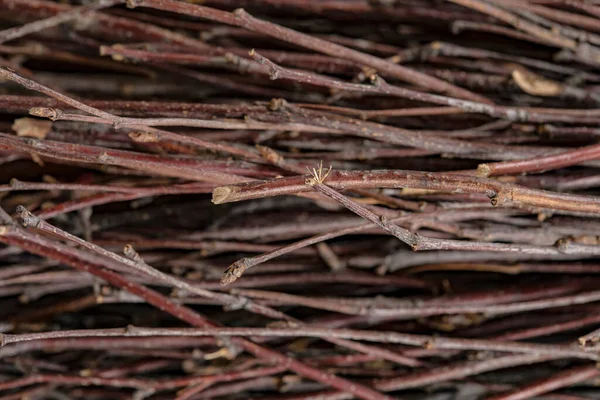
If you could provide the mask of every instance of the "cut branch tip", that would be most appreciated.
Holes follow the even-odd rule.
[[[477,168],[477,176],[481,177],[486,178],[490,176],[492,172],[491,167],[487,164],[479,164]]]
[[[227,202],[228,197],[235,191],[230,187],[226,186],[221,186],[223,187],[218,187],[213,190],[212,202],[215,204],[221,204]]]

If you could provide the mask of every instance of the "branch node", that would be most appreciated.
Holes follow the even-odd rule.
[[[123,254],[129,259],[137,263],[145,263],[142,258],[139,254],[133,247],[131,244],[126,244],[123,249]]]
[[[127,135],[134,141],[140,143],[155,143],[160,141],[160,136],[158,133],[154,132],[142,132],[134,131],[136,132],[131,132]]]
[[[21,187],[21,181],[20,181],[16,178],[11,178],[9,182],[9,185],[12,189],[17,190]]]
[[[41,107],[34,107],[29,110],[29,114],[35,116],[49,119],[53,121],[60,120],[63,113],[62,110],[53,108]]]
[[[279,98],[273,98],[268,104],[268,109],[271,111],[278,111],[287,105],[287,103],[285,99]]]
[[[254,146],[256,147],[262,158],[266,160],[268,162],[274,165],[280,165],[284,162],[284,158],[278,153],[274,150],[266,146],[258,145]]]
[[[21,224],[25,227],[29,227],[38,228],[43,220],[36,216],[31,213],[23,206],[19,204],[16,209]]]
[[[417,251],[421,250],[421,248],[422,242],[418,234],[412,234],[409,240],[410,242],[408,243],[411,248],[413,251]]]
[[[568,252],[568,249],[574,238],[570,237],[564,237],[559,239],[554,243],[554,247],[559,251],[564,253]]]
[[[126,4],[127,8],[131,8],[132,9],[137,7],[141,5],[142,3],[142,1],[140,0],[126,0]]]
[[[232,311],[246,309],[251,300],[246,297],[240,297],[236,296],[234,302],[224,305],[223,308],[224,311]]]
[[[494,193],[494,194],[490,196],[490,202],[492,206],[497,206],[499,201],[499,198],[497,193]]]
[[[123,122],[122,118],[116,118],[112,123],[113,128],[116,130],[121,128],[123,124],[124,120]]]
[[[270,78],[272,80],[276,80],[280,78],[280,67],[265,57],[256,52],[254,48],[248,53],[253,59],[262,65],[266,66],[269,70]]]
[[[234,10],[233,11],[232,13],[237,17],[242,17],[247,15],[248,13],[243,9],[245,8],[238,8]]]
[[[248,267],[248,258],[242,258],[229,266],[224,272],[221,279],[221,285],[226,286],[234,282],[241,277]]]
[[[110,159],[110,157],[107,152],[103,152],[102,154],[98,156],[98,162],[101,163],[108,163],[108,162]]]
[[[230,352],[227,347],[223,347],[218,350],[212,353],[205,354],[203,358],[205,359],[203,360],[212,360],[216,359],[221,358],[229,359],[231,356],[230,357]]]

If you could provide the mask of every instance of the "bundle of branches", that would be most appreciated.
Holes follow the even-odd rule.
[[[598,399],[600,268],[600,1],[590,0],[98,0],[94,1],[0,0],[0,399],[418,399],[569,400]]]

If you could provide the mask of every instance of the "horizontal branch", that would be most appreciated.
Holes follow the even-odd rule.
[[[576,346],[550,345],[476,339],[463,339],[424,335],[407,334],[390,331],[378,331],[301,327],[289,328],[211,328],[207,329],[187,328],[148,328],[129,326],[126,328],[96,329],[18,334],[3,334],[1,344],[8,345],[25,341],[58,338],[89,337],[121,337],[144,336],[171,336],[175,337],[194,336],[198,337],[209,336],[261,337],[304,337],[327,338],[339,338],[382,343],[391,343],[438,349],[469,350],[478,350],[521,353],[550,354],[559,355],[565,358],[576,358],[592,360],[598,360],[600,356],[580,349]]]
[[[331,172],[327,179],[327,185],[337,190],[384,188],[407,188],[432,190],[457,194],[479,194],[489,197],[493,205],[502,206],[525,206],[590,213],[600,214],[600,198],[595,196],[589,196],[560,193],[529,188],[505,182],[459,174],[396,170],[364,171],[336,171]],[[213,203],[218,204],[283,195],[297,194],[311,190],[304,182],[311,176],[306,175],[252,182],[235,185],[217,187],[213,192]]]

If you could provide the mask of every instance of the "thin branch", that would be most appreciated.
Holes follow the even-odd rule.
[[[580,148],[553,155],[536,157],[524,160],[493,163],[480,164],[477,169],[479,175],[484,177],[513,174],[517,173],[520,174],[531,172],[542,172],[577,165],[586,161],[595,160],[600,158],[600,145],[592,145]]]
[[[24,207],[20,206],[17,210],[22,224],[57,236],[75,243],[94,252],[111,259],[122,265],[118,269],[122,271],[122,266],[129,267],[166,284],[195,294],[204,298],[214,300],[233,310],[242,308],[248,311],[262,315],[270,318],[289,321],[302,326],[301,322],[269,307],[255,303],[248,299],[240,296],[234,296],[222,293],[216,293],[188,283],[185,281],[162,272],[145,263],[138,253],[129,245],[125,246],[124,253],[127,258],[118,255],[68,233],[57,228],[28,212]],[[405,365],[416,366],[420,364],[416,361],[393,352],[344,340],[331,339],[333,343],[366,353],[376,354],[392,361]]]
[[[426,93],[391,85],[377,75],[371,75],[371,85],[355,83],[349,83],[318,74],[292,70],[278,65],[267,59],[254,51],[250,53],[253,58],[271,69],[271,79],[288,79],[328,88],[353,92],[396,96],[413,100],[459,108],[465,112],[482,113],[493,117],[506,119],[510,121],[548,122],[553,121],[571,122],[580,121],[575,119],[563,110],[557,110],[553,113],[541,112],[542,110],[519,107],[509,107],[492,105]],[[586,116],[582,115],[584,121],[598,121],[598,117]],[[591,114],[585,110],[584,114]]]
[[[105,121],[109,121],[116,129],[126,124],[131,128],[137,128],[156,136],[155,141],[161,140],[161,138],[174,140],[179,142],[193,144],[205,148],[217,151],[221,151],[256,159],[256,155],[252,153],[233,146],[213,143],[196,138],[177,134],[167,131],[155,129],[139,123],[141,121],[132,120],[114,115],[85,104],[31,80],[26,79],[10,71],[4,69],[0,69],[0,76],[13,81],[28,89],[42,93],[56,99],[77,109],[100,118]],[[33,109],[34,115],[47,117],[53,119],[59,119],[61,114],[60,110],[50,109]],[[182,122],[180,119],[178,123]]]
[[[276,300],[281,303],[325,310],[350,315],[368,315],[373,317],[390,318],[423,318],[429,316],[448,314],[482,313],[486,315],[495,316],[529,311],[563,307],[600,301],[600,291],[583,292],[571,295],[547,299],[519,302],[521,303],[492,305],[488,304],[460,304],[455,306],[435,305],[411,306],[379,307],[371,301],[368,305],[361,304],[357,305],[340,303],[323,298],[317,298],[251,289],[233,289],[232,293],[243,295],[251,298],[258,299]]]
[[[499,206],[527,206],[592,213],[596,214],[600,213],[600,201],[599,197],[559,193],[528,188],[506,182],[458,174],[395,170],[381,171],[341,171],[337,170],[331,172],[327,180],[327,185],[333,189],[341,190],[359,188],[407,188],[433,190],[449,193],[462,193],[479,194],[491,198],[491,204]],[[301,193],[311,189],[305,183],[307,176],[296,176],[264,181],[259,181],[237,185],[217,187],[213,192],[213,203],[218,204],[260,198]]]
[[[600,356],[571,346],[538,344],[478,339],[461,339],[435,336],[407,334],[390,331],[377,331],[304,327],[284,328],[206,328],[202,329],[194,328],[150,328],[130,326],[126,328],[94,329],[16,334],[2,334],[3,346],[26,341],[81,337],[120,337],[143,336],[168,336],[172,337],[187,336],[278,337],[294,337],[339,338],[384,343],[393,343],[428,348],[462,350],[480,350],[506,352],[540,354],[550,354],[567,358],[578,358],[586,360],[598,360]]]
[[[361,65],[365,65],[375,68],[382,73],[438,92],[446,92],[451,95],[484,103],[491,103],[488,99],[433,77],[361,52],[318,38],[304,34],[282,26],[255,18],[242,9],[236,10],[232,13],[198,5],[194,5],[170,0],[129,0],[127,3],[129,7],[147,7],[211,20],[231,25],[241,26],[252,31],[257,32],[303,47],[338,58],[346,59]]]
[[[1,232],[0,241],[6,244],[16,245],[27,251],[63,262],[75,268],[89,272],[114,285],[144,299],[149,303],[168,313],[197,327],[213,327],[216,326],[189,308],[177,304],[168,298],[157,292],[135,283],[107,269],[107,259],[85,253],[79,250],[33,235],[21,229],[13,227],[4,227]],[[348,391],[357,397],[367,400],[391,400],[389,397],[365,386],[330,374],[326,374],[315,368],[311,367],[275,351],[243,339],[234,339],[235,343],[259,357],[275,361],[302,375],[344,391]]]
[[[576,41],[563,37],[556,32],[544,29],[534,24],[519,18],[508,12],[502,9],[478,0],[449,0],[455,3],[471,8],[494,17],[513,26],[517,29],[524,31],[542,39],[551,44],[561,47],[572,49],[576,49],[577,45]]]
[[[241,297],[237,297],[222,293],[217,293],[201,288],[195,286],[175,277],[162,272],[152,267],[144,262],[138,257],[133,256],[138,254],[130,245],[126,246],[124,252],[126,256],[131,255],[131,257],[125,258],[94,244],[79,238],[50,224],[42,219],[32,214],[23,206],[19,206],[17,209],[21,223],[26,227],[31,227],[44,232],[50,233],[68,241],[75,243],[96,253],[111,259],[121,265],[120,271],[128,267],[169,285],[195,294],[204,298],[216,300],[224,305],[234,309],[243,308],[251,312],[255,312],[270,318],[281,319],[287,319],[285,314],[276,311],[267,307],[262,306]]]
[[[528,399],[563,388],[588,380],[595,378],[600,374],[600,371],[596,365],[587,366],[572,368],[559,373],[511,392],[511,393],[490,397],[489,400],[524,400]]]
[[[30,34],[39,32],[58,25],[78,18],[90,11],[95,11],[126,2],[123,0],[97,0],[92,3],[85,6],[75,8],[71,11],[64,12],[48,18],[12,28],[0,31],[0,43],[2,43],[22,37]]]

